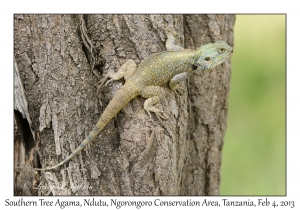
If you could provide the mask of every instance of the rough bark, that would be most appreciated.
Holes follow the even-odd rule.
[[[234,15],[15,15],[15,33],[14,37],[15,57],[15,85],[20,88],[15,88],[15,109],[22,114],[15,115],[16,133],[20,131],[21,116],[27,120],[29,132],[33,141],[27,139],[15,141],[27,149],[27,153],[15,148],[15,175],[26,172],[28,177],[19,177],[15,183],[15,194],[46,195],[219,195],[221,152],[226,128],[230,72],[230,61],[225,62],[214,71],[204,72],[191,78],[181,85],[186,89],[184,95],[177,95],[166,86],[166,98],[162,100],[160,105],[168,119],[162,123],[153,115],[151,120],[142,107],[145,99],[138,97],[131,101],[106,127],[98,136],[94,142],[65,166],[53,171],[35,172],[32,167],[49,166],[57,164],[74,150],[91,130],[108,103],[124,81],[114,82],[101,91],[97,91],[97,83],[102,74],[111,71],[115,71],[128,59],[133,59],[138,63],[151,54],[165,50],[165,28],[175,28],[179,35],[178,44],[187,48],[194,49],[202,45],[222,39],[232,46]],[[20,190],[25,180],[29,180],[33,188],[26,193]],[[35,159],[37,152],[40,162]],[[35,146],[25,145],[34,142]]]

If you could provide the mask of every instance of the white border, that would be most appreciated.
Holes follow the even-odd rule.
[[[219,0],[209,1],[159,1],[155,0],[147,1],[87,1],[61,1],[53,0],[51,1],[13,1],[9,3],[1,3],[1,31],[0,35],[1,47],[0,53],[1,65],[0,89],[2,102],[0,112],[1,119],[0,123],[1,135],[1,153],[0,163],[2,170],[0,182],[1,192],[0,206],[5,206],[5,199],[17,200],[22,197],[13,197],[13,163],[12,159],[13,143],[13,14],[16,13],[117,13],[233,13],[283,13],[287,13],[287,158],[288,162],[287,167],[287,196],[270,197],[267,199],[278,202],[281,201],[296,201],[296,207],[300,206],[300,202],[298,202],[300,185],[299,154],[300,149],[299,142],[299,134],[300,106],[299,99],[300,85],[300,75],[299,60],[300,54],[299,35],[299,23],[300,19],[298,6],[295,1],[261,1],[254,0],[246,2],[240,3],[240,1],[223,1]],[[112,197],[124,200],[154,200],[154,197]],[[234,197],[237,200],[246,200],[248,199],[257,200],[265,197]],[[164,200],[186,200],[188,197],[163,197]],[[65,200],[82,200],[88,197],[59,197]],[[208,197],[209,200],[220,200],[224,198],[229,199],[233,197]],[[27,200],[37,200],[39,197],[23,197]],[[191,197],[191,199],[199,199],[203,200],[206,197]],[[47,199],[56,201],[58,197],[53,198],[43,197]],[[107,197],[99,197],[102,199],[111,199]],[[257,207],[256,209],[266,209]]]

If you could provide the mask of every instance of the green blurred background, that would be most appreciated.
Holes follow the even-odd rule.
[[[286,160],[285,115],[286,47],[286,15],[237,15],[234,30],[234,53],[232,57],[232,73],[229,100],[229,108],[228,123],[223,150],[221,176],[221,195],[286,195]]]

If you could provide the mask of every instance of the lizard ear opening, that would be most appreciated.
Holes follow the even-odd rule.
[[[197,70],[197,66],[193,64],[192,67],[193,72],[194,71]]]

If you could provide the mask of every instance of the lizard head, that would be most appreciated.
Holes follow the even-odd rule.
[[[232,54],[233,50],[228,44],[222,41],[217,41],[217,42],[209,44],[207,44],[199,48],[197,52],[197,56],[195,61],[194,64],[197,68],[194,70],[198,71],[207,70],[211,70],[222,63]]]

